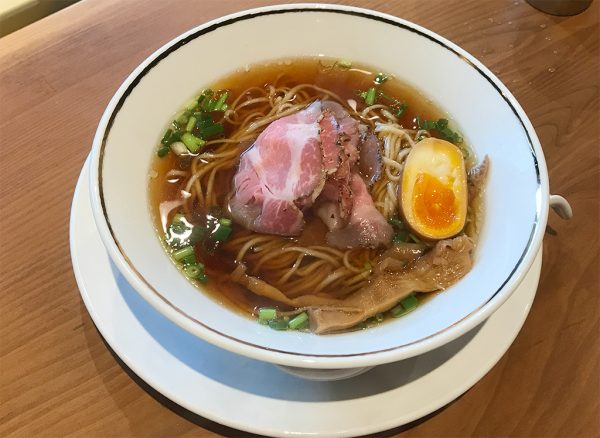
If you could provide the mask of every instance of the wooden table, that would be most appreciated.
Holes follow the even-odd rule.
[[[82,303],[70,264],[68,224],[73,190],[102,111],[121,82],[152,51],[185,30],[223,14],[275,2],[268,1],[218,0],[163,2],[156,0],[85,0],[0,40],[0,200],[1,204],[0,307],[0,436],[112,436],[237,435],[241,434],[182,410],[151,390],[126,370],[103,343]],[[388,432],[408,436],[470,435],[485,436],[599,436],[600,430],[599,172],[600,168],[599,101],[600,0],[577,17],[553,17],[533,9],[523,0],[405,0],[401,1],[359,0],[346,3],[368,7],[409,19],[455,41],[490,67],[515,95],[533,122],[545,151],[553,193],[566,195],[576,215],[569,223],[551,214],[548,224],[556,233],[546,235],[540,288],[529,317],[514,344],[493,370],[462,398],[421,422]]]

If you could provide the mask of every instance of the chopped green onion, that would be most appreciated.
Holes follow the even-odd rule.
[[[392,316],[396,318],[404,315],[412,311],[418,307],[418,300],[414,294],[413,294],[408,297],[402,300],[398,305],[391,309]]]
[[[201,282],[202,283],[207,283],[208,279],[207,275],[203,272],[201,272],[195,279]]]
[[[190,152],[189,151],[185,144],[180,141],[176,141],[176,142],[171,143],[169,147],[175,154],[181,156],[186,155]]]
[[[445,139],[454,143],[459,144],[463,142],[462,136],[458,133],[451,130],[448,126],[449,123],[447,119],[441,118],[436,121],[434,120],[425,120],[421,122],[418,116],[415,120],[417,124],[418,129],[424,129],[428,130],[433,129],[437,130]]]
[[[185,275],[189,278],[198,278],[203,272],[202,268],[199,265],[191,264],[183,268]]]
[[[224,130],[224,126],[223,125],[218,123],[214,123],[214,124],[207,126],[204,127],[199,129],[199,134],[203,139],[207,139],[213,137],[223,134]]]
[[[186,124],[188,121],[192,111],[186,110],[177,117],[175,121],[177,124],[181,126]]]
[[[160,148],[159,148],[157,152],[157,155],[162,158],[163,157],[167,155],[170,150],[170,147],[168,146],[164,146]]]
[[[422,124],[422,128],[426,130],[432,129],[436,129],[436,122],[431,120],[424,120]]]
[[[387,81],[389,78],[386,74],[379,72],[376,76],[374,80],[375,83],[379,85],[380,85]]]
[[[275,308],[260,308],[259,311],[259,323],[266,325],[270,320],[274,320],[277,316],[277,312]]]
[[[191,132],[191,131],[195,125],[197,119],[193,116],[191,116],[188,121],[185,129],[186,131]]]
[[[169,141],[173,133],[173,130],[169,128],[170,129],[167,129],[162,138],[161,141],[162,144],[165,145],[169,144]]]
[[[202,102],[202,110],[206,112],[218,111],[222,111],[222,107],[226,100],[228,96],[228,92],[227,91],[221,94],[218,99],[212,99],[213,94],[212,90],[204,90],[206,91],[202,94],[206,95]]]
[[[222,218],[220,219],[219,220],[219,224],[225,226],[231,226],[232,224],[232,223],[231,219],[226,218]]]
[[[397,109],[396,113],[396,117],[400,117],[404,114],[407,109],[408,108],[406,104],[402,103],[404,104],[400,104],[400,105]]]
[[[199,138],[188,132],[187,132],[182,135],[181,140],[183,142],[190,152],[195,153],[199,151],[202,146],[205,142],[205,141]]]
[[[181,140],[182,132],[178,131],[174,131],[170,137],[169,140],[169,144],[173,143],[174,142],[179,141]]]
[[[229,93],[226,90],[219,98],[216,102],[213,108],[214,111],[221,111],[223,106],[224,105]]]
[[[369,106],[373,105],[375,103],[377,95],[376,92],[376,88],[372,87],[368,89],[364,98],[366,104]]]
[[[287,330],[288,328],[288,323],[289,322],[284,319],[272,319],[274,320],[269,320],[268,323],[269,327],[276,330]]]
[[[221,107],[221,111],[223,112],[227,111],[228,107],[229,108],[227,103],[224,103]]]
[[[395,115],[400,118],[405,112],[408,108],[408,106],[395,98],[387,95],[380,91],[378,91],[378,97],[382,98],[390,102],[391,104],[392,109],[395,109],[396,111]]]
[[[197,112],[193,114],[198,118],[196,124],[194,128],[194,133],[203,139],[206,139],[223,134],[224,130],[224,126],[219,123],[215,123],[212,118],[211,115],[206,112]]]
[[[185,257],[181,260],[180,261],[184,266],[191,265],[197,265],[195,254],[191,254]]]
[[[296,330],[308,321],[308,315],[306,312],[302,312],[289,321],[288,326],[291,330]]]
[[[382,322],[383,321],[385,317],[383,313],[377,313],[374,317],[375,321],[380,322]]]
[[[173,252],[173,258],[177,261],[181,261],[190,255],[194,255],[194,248],[191,246],[187,246]]]
[[[231,235],[232,229],[230,226],[219,224],[219,226],[214,230],[213,235],[214,240],[219,242],[228,240],[229,236]]]
[[[399,304],[390,310],[391,315],[395,318],[401,317],[402,316],[408,313],[408,311],[406,311],[402,305]]]
[[[417,298],[414,294],[411,294],[411,295],[404,299],[400,301],[400,304],[408,311],[415,310],[418,306],[419,302]]]

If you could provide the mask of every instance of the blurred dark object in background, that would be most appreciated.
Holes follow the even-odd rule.
[[[528,3],[541,11],[552,15],[565,16],[569,16],[578,14],[582,12],[590,6],[593,0],[527,0]]]

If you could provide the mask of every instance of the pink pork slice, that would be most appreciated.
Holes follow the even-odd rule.
[[[331,229],[326,236],[328,243],[336,247],[343,249],[347,248],[364,247],[376,248],[382,246],[389,246],[393,236],[393,230],[391,226],[376,208],[363,180],[358,174],[354,173],[351,179],[351,187],[353,203],[350,218],[346,226],[341,228],[331,227],[335,218],[330,211],[322,211],[327,206],[321,206],[317,213],[321,218],[329,212],[330,222],[324,221]]]
[[[322,190],[325,179],[325,173],[321,148],[319,120],[321,116],[321,104],[317,101],[304,110],[272,122],[259,136],[255,142],[242,156],[239,169],[234,179],[235,193],[230,202],[231,213],[234,220],[249,229],[257,232],[289,236],[297,235],[301,232],[304,222],[301,208],[309,207]]]

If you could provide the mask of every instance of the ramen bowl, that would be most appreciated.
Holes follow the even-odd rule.
[[[542,150],[532,125],[512,94],[487,68],[461,48],[437,34],[405,20],[377,12],[338,5],[301,4],[260,8],[220,18],[184,33],[153,53],[125,80],[108,105],[101,120],[93,144],[91,166],[91,195],[95,221],[111,259],[130,284],[159,312],[189,332],[214,345],[248,357],[288,367],[291,372],[304,377],[332,379],[356,375],[361,369],[418,355],[452,341],[484,321],[512,294],[530,267],[541,245],[549,207],[548,177]],[[488,154],[492,163],[485,194],[483,226],[475,252],[473,269],[455,285],[432,298],[410,314],[369,329],[322,336],[298,331],[275,331],[228,309],[187,281],[170,260],[157,237],[150,212],[148,188],[150,165],[167,120],[196,92],[228,74],[252,64],[303,56],[323,56],[336,59],[348,59],[376,67],[415,87],[449,114],[479,159]]]

